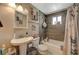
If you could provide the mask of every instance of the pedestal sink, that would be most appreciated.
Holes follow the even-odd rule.
[[[33,37],[23,37],[25,38],[13,39],[11,40],[11,44],[14,46],[19,46],[20,54],[21,55],[26,55],[27,49],[27,43],[31,42],[33,39]]]

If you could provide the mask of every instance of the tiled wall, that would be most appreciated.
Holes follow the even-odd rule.
[[[66,15],[66,11],[60,11],[62,12],[58,12],[53,14],[47,15],[47,17],[46,21],[48,25],[46,32],[46,34],[49,38],[61,41],[65,40],[64,39],[65,26]],[[57,25],[52,25],[52,17],[57,15],[62,15],[62,25],[56,24]]]

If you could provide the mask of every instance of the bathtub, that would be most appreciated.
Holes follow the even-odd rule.
[[[63,51],[61,45],[62,47],[64,42],[59,41],[51,39],[50,38],[48,42],[44,42],[44,43],[48,48],[49,54],[54,55],[63,55]]]

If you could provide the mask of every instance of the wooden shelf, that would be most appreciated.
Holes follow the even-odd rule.
[[[14,27],[14,29],[28,29],[25,27]]]
[[[39,23],[39,21],[37,21],[29,20],[30,23]]]

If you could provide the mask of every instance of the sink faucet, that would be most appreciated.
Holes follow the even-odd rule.
[[[26,32],[26,38],[28,36],[28,32]]]

